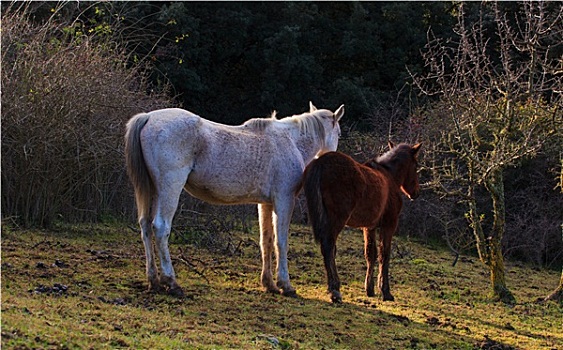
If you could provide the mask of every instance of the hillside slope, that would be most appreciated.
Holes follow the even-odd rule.
[[[251,234],[233,234],[235,253],[221,254],[188,245],[172,244],[171,249],[179,282],[188,294],[184,299],[147,293],[144,271],[144,253],[140,236],[127,226],[97,226],[63,227],[56,232],[31,231],[2,227],[2,347],[16,349],[46,348],[50,349],[151,348],[324,349],[563,349],[562,306],[554,303],[540,304],[535,301],[548,294],[558,282],[559,274],[555,271],[536,270],[509,264],[507,278],[519,304],[508,306],[488,301],[489,284],[487,270],[473,257],[462,257],[454,268],[450,253],[397,238],[391,265],[391,286],[396,302],[386,302],[366,297],[363,291],[364,267],[362,234],[356,230],[344,230],[338,242],[337,262],[342,282],[343,305],[332,305],[327,294],[322,258],[307,226],[293,226],[290,242],[290,274],[300,297],[287,298],[262,292],[259,284],[260,260],[257,229]]]

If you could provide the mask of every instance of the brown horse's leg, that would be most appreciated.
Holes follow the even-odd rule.
[[[389,280],[389,267],[391,251],[391,244],[393,235],[396,229],[396,222],[386,222],[385,218],[381,221],[385,224],[380,228],[379,243],[378,250],[379,248],[379,264],[378,287],[379,291],[381,292],[383,301],[395,301],[390,291]]]
[[[321,251],[323,255],[328,284],[328,291],[331,295],[331,299],[333,303],[341,303],[342,301],[340,290],[341,283],[338,276],[335,260],[336,252],[336,239],[342,228],[339,230],[329,230],[329,232],[324,232],[321,238]]]
[[[363,228],[364,236],[364,245],[365,257],[367,264],[367,268],[365,282],[365,289],[368,297],[372,297],[375,296],[374,287],[374,280],[373,276],[374,268],[376,262],[377,256],[376,231],[376,228]]]

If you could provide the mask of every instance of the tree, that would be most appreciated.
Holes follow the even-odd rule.
[[[489,268],[494,297],[504,302],[514,302],[514,297],[506,285],[502,241],[505,229],[505,205],[504,170],[518,165],[523,159],[536,155],[547,138],[561,130],[563,79],[562,38],[563,8],[560,4],[533,2],[519,3],[514,10],[497,3],[477,4],[476,12],[470,13],[462,2],[458,8],[458,22],[453,40],[445,41],[430,35],[423,56],[429,73],[425,75],[413,75],[414,81],[423,94],[438,98],[427,112],[428,124],[434,125],[431,158],[433,186],[438,192],[460,198],[467,207],[466,217],[473,233],[479,258]],[[484,194],[489,200],[482,200]]]
[[[563,266],[562,268],[562,272],[558,287],[549,295],[545,298],[546,302],[548,300],[552,300],[560,302],[560,303],[563,302]],[[561,160],[560,178],[559,181],[559,185],[562,195],[563,193],[563,157]],[[563,237],[563,222],[561,226],[562,232],[562,239]]]

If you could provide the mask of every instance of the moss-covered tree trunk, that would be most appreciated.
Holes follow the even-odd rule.
[[[549,295],[545,298],[546,301],[549,300],[557,301],[561,303],[563,303],[563,267],[561,277],[559,284],[559,286]]]
[[[559,286],[549,295],[545,298],[546,301],[549,300],[557,301],[561,303],[563,303],[563,266],[561,276],[559,283]],[[561,160],[561,165],[560,182],[559,186],[563,195],[563,157]],[[561,224],[562,234],[562,240],[563,238],[563,223]]]
[[[440,97],[426,114],[430,144],[437,144],[432,156],[436,165],[432,171],[436,190],[442,194],[460,197],[469,205],[468,218],[475,237],[480,260],[489,268],[494,295],[503,302],[514,302],[514,297],[506,286],[505,269],[501,243],[505,229],[505,195],[503,183],[503,169],[521,165],[523,160],[535,156],[554,134],[558,134],[561,110],[563,75],[554,73],[561,71],[561,59],[553,55],[551,45],[553,36],[560,37],[560,27],[552,24],[560,22],[563,10],[546,5],[542,2],[524,2],[518,4],[519,16],[509,16],[497,2],[483,2],[479,7],[478,22],[473,17],[478,12],[469,12],[465,2],[460,2],[457,11],[458,22],[454,29],[453,42],[431,36],[422,53],[428,72],[422,75],[412,74],[413,81],[424,95]],[[483,224],[483,208],[479,207],[482,185],[492,200],[493,228]],[[554,93],[546,102],[545,93],[549,91]],[[498,26],[487,25],[493,17]],[[492,35],[499,40],[482,40]]]
[[[493,211],[493,225],[490,237],[487,240],[487,248],[489,252],[487,264],[490,270],[490,275],[494,296],[504,303],[514,303],[516,300],[506,285],[504,260],[502,250],[502,240],[505,228],[505,200],[503,174],[502,169],[497,169],[492,172],[489,178],[485,180],[485,185],[492,199]]]
[[[480,261],[484,263],[488,266],[489,256],[489,251],[486,238],[485,237],[481,223],[480,215],[479,215],[477,207],[476,200],[474,196],[474,190],[473,185],[470,185],[468,193],[469,219],[471,229],[472,228],[476,243],[476,246]]]

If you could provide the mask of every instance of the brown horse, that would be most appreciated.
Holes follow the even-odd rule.
[[[405,144],[394,145],[389,142],[390,151],[377,158],[372,159],[362,164],[357,162],[350,157],[340,152],[329,152],[310,163],[305,170],[303,182],[310,220],[316,241],[320,243],[328,280],[328,290],[331,294],[332,301],[336,303],[342,302],[339,279],[335,262],[336,248],[336,241],[339,234],[346,225],[363,229],[365,256],[367,263],[367,270],[365,282],[365,289],[368,296],[375,296],[373,274],[376,257],[379,256],[378,288],[382,295],[384,301],[393,301],[394,298],[390,292],[388,273],[392,238],[396,230],[402,205],[401,191],[412,200],[418,197],[419,189],[417,170],[417,154],[422,144],[412,146]],[[379,240],[376,244],[376,232],[379,228]]]

